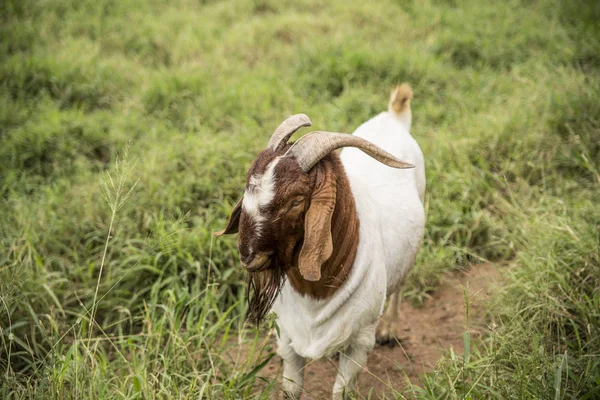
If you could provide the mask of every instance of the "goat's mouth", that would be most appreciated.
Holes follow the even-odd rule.
[[[242,264],[248,272],[258,272],[263,271],[269,267],[271,263],[271,258],[272,252],[267,253],[262,253],[258,254],[247,264]]]

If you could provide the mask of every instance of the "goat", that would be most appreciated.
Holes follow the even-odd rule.
[[[412,89],[406,83],[392,91],[388,110],[359,126],[353,135],[329,132],[312,132],[289,144],[288,139],[302,127],[311,125],[310,119],[303,113],[290,117],[275,130],[266,148],[257,157],[247,172],[245,194],[234,207],[226,228],[215,235],[239,233],[238,246],[241,262],[249,274],[249,319],[259,321],[272,309],[276,314],[280,330],[278,352],[284,362],[283,393],[285,398],[298,399],[302,393],[304,360],[329,357],[339,352],[339,371],[334,385],[333,399],[341,399],[353,390],[356,379],[376,342],[394,341],[400,285],[413,265],[423,237],[425,221],[424,207],[425,175],[422,151],[410,134]],[[388,297],[388,305],[378,331],[378,323]],[[333,151],[344,147],[340,155]]]

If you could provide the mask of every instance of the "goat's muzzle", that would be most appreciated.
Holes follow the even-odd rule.
[[[274,252],[268,252],[264,253],[260,253],[256,254],[250,262],[246,263],[242,262],[242,264],[247,271],[252,272],[258,272],[262,271],[266,269],[270,266],[271,262],[271,257]]]

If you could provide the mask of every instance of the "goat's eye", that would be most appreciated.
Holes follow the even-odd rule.
[[[294,199],[291,205],[291,206],[295,208],[300,206],[303,202],[303,198],[296,198],[298,199]]]

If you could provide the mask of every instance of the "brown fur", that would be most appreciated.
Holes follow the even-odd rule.
[[[337,154],[333,153],[327,156],[312,169],[316,174],[316,186],[320,184],[319,180],[326,180],[328,172],[332,174],[335,180],[336,194],[335,206],[331,222],[331,235],[333,243],[333,250],[330,257],[321,267],[321,279],[314,282],[304,279],[297,267],[289,269],[287,275],[291,285],[297,292],[318,299],[324,299],[330,297],[346,280],[351,270],[357,250],[359,233],[359,222],[356,212],[355,204],[345,172]]]
[[[270,268],[264,271],[249,273],[248,276],[247,299],[249,307],[248,309],[247,318],[251,323],[259,324],[271,308],[285,281],[285,270],[276,267]]]
[[[298,293],[320,299],[328,298],[345,282],[351,270],[358,244],[359,224],[354,201],[346,175],[338,155],[332,153],[326,156],[307,173],[303,172],[294,158],[282,158],[275,169],[276,189],[274,200],[262,211],[266,219],[262,226],[262,234],[257,237],[254,233],[253,221],[241,209],[241,200],[233,211],[225,233],[234,232],[239,224],[238,247],[242,261],[246,263],[253,258],[248,249],[264,253],[273,252],[267,269],[259,272],[250,272],[248,280],[249,311],[248,318],[254,322],[259,322],[270,309],[287,275],[292,286]],[[248,171],[247,181],[254,175],[262,174],[273,159],[284,154],[290,145],[280,150],[267,149],[261,152]],[[320,280],[310,281],[304,278],[299,264],[306,265],[307,258],[320,265]],[[306,237],[306,227],[313,235],[316,230],[330,231],[331,250],[324,249],[328,235],[321,235],[316,241]],[[312,246],[304,252],[311,257],[300,259],[303,246]],[[323,201],[325,205],[320,208],[316,204]],[[330,225],[323,225],[330,218]],[[306,217],[311,212],[315,217]],[[301,203],[294,207],[294,201]],[[321,258],[313,256],[321,253]]]

